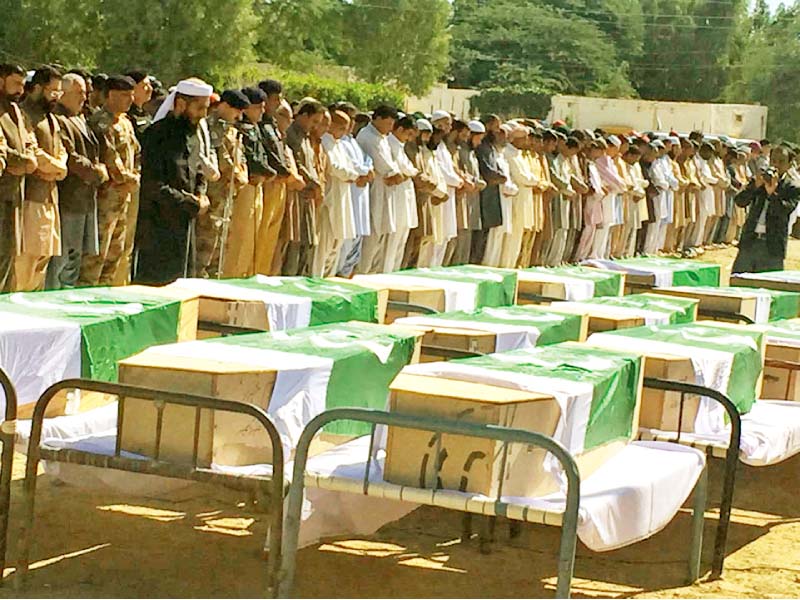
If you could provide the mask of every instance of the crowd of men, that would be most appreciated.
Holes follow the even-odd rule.
[[[134,282],[164,284],[183,276],[244,277],[256,274],[338,276],[467,263],[499,267],[557,266],[587,259],[647,255],[695,256],[711,245],[740,243],[736,271],[782,268],[788,232],[797,209],[800,179],[793,145],[770,146],[768,141],[741,143],[722,136],[639,133],[616,135],[530,119],[503,121],[493,114],[465,122],[444,111],[410,116],[384,104],[365,114],[345,101],[326,106],[311,97],[289,104],[278,81],[265,79],[256,86],[215,93],[210,85],[196,78],[180,81],[169,93],[144,70],[109,76],[45,66],[29,72],[14,63],[0,65],[0,291],[53,289]]]

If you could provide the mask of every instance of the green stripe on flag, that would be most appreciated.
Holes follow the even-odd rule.
[[[711,286],[716,287],[720,285],[720,266],[718,265],[699,261],[650,257],[621,259],[614,262],[635,269],[647,270],[652,269],[673,271],[672,286]]]
[[[389,384],[410,361],[413,355],[415,344],[415,334],[405,333],[395,327],[347,323],[320,326],[283,332],[247,334],[212,340],[217,343],[329,358],[334,361],[326,396],[326,408],[355,407],[378,409],[382,410],[386,408]],[[370,431],[370,425],[341,421],[325,427],[326,432],[348,435],[362,435]],[[388,359],[383,363],[370,348],[382,347],[388,348]]]
[[[312,302],[310,321],[311,326],[350,321],[360,321],[374,323],[378,323],[378,294],[376,290],[366,288],[347,282],[341,282],[315,278],[299,277],[269,277],[271,284],[265,283],[262,276],[241,279],[225,279],[220,281],[226,284],[244,288],[309,298]]]
[[[618,296],[623,294],[622,273],[607,270],[578,266],[565,266],[561,267],[535,267],[523,270],[527,272],[535,272],[592,281],[594,284],[594,297],[611,296]]]
[[[81,327],[81,375],[86,378],[107,381],[117,381],[117,362],[154,345],[177,341],[181,305],[180,301],[166,301],[163,296],[151,296],[123,287],[112,288],[89,288],[40,292],[8,294],[0,296],[0,312],[23,314],[75,323]]]
[[[589,383],[594,388],[591,408],[583,447],[587,450],[618,439],[630,439],[634,425],[633,421],[638,393],[641,364],[640,356],[625,353],[571,345],[555,345],[540,348],[528,349],[455,361],[477,367],[574,382]],[[548,393],[547,389],[542,389],[541,393]]]
[[[536,344],[538,346],[548,345],[568,341],[577,341],[580,337],[581,332],[582,316],[550,312],[548,310],[533,306],[513,306],[509,307],[489,307],[470,312],[462,311],[435,314],[426,316],[426,320],[462,321],[466,323],[493,323],[537,328],[539,332]]]
[[[796,318],[800,313],[800,293],[787,291],[769,290],[758,288],[759,291],[765,291],[769,292],[771,296],[770,313],[769,317],[770,321]],[[741,288],[744,289],[753,289],[751,288]]]
[[[441,280],[448,280],[466,283],[472,283],[477,285],[477,307],[490,307],[509,306],[514,304],[516,299],[517,279],[517,272],[513,270],[484,267],[473,265],[462,265],[451,267],[441,267],[414,269],[396,272],[392,275],[422,277]]]
[[[673,296],[659,295],[655,293],[644,293],[617,297],[598,298],[584,302],[590,304],[625,307],[663,313],[670,315],[670,323],[677,324],[690,323],[695,320],[695,308],[698,304],[698,300]]]
[[[762,356],[760,350],[765,333],[763,327],[754,328],[734,328],[726,325],[716,326],[704,323],[700,324],[657,326],[649,326],[605,332],[605,335],[619,335],[625,337],[672,343],[700,348],[704,348],[733,354],[733,361],[727,393],[742,415],[748,413],[756,400],[756,385],[762,369]]]

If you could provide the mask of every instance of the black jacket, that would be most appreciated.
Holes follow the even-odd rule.
[[[153,124],[144,131],[142,146],[142,166],[139,216],[136,233],[138,256],[135,278],[137,282],[155,284],[168,283],[183,275],[186,267],[186,251],[189,228],[200,207],[192,195],[205,195],[207,185],[201,168],[196,174],[191,174],[189,162],[192,138],[197,136],[197,130],[186,121],[169,114],[166,118]],[[194,270],[189,263],[188,272]]]
[[[476,152],[481,178],[486,182],[486,186],[480,193],[481,221],[484,230],[502,225],[503,223],[500,196],[500,185],[505,178],[497,163],[497,150],[488,135],[476,150]]]
[[[789,217],[796,207],[800,198],[800,189],[784,176],[780,182],[774,196],[768,197],[765,188],[757,188],[753,181],[735,197],[734,202],[741,207],[749,207],[746,219],[740,239],[740,247],[752,242],[756,237],[755,230],[765,202],[767,202],[765,225],[767,250],[771,256],[785,258],[787,245]]]

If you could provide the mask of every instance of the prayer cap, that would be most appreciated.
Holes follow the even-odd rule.
[[[678,136],[676,135],[671,135],[666,138],[666,140],[673,144],[679,144],[680,140]]]
[[[117,75],[113,75],[108,77],[105,83],[105,89],[109,91],[132,91],[136,85],[133,79],[127,76]]]
[[[487,133],[484,124],[480,121],[476,120],[472,120],[467,123],[469,130],[473,133],[478,134]]]
[[[614,146],[618,148],[621,146],[621,141],[619,137],[615,135],[610,135],[612,136],[609,136],[607,141]]]
[[[421,131],[433,132],[433,127],[430,121],[426,119],[422,118],[416,121],[416,128]]]
[[[262,103],[267,100],[267,96],[260,88],[254,87],[246,87],[241,90],[241,92],[248,100],[250,104],[258,104]]]
[[[441,110],[435,110],[431,116],[431,122],[436,122],[440,120],[447,119],[451,119],[451,115],[447,111]]]
[[[242,110],[250,106],[250,101],[246,95],[239,90],[231,89],[223,91],[223,92],[220,98],[221,102],[225,102],[233,108]]]
[[[655,149],[663,149],[666,147],[665,146],[661,140],[655,139],[657,140],[655,140],[651,142],[651,146]]]

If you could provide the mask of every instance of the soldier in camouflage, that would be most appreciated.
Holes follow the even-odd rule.
[[[124,76],[111,76],[107,81],[105,102],[103,108],[92,115],[88,124],[100,142],[100,156],[108,171],[109,181],[101,186],[98,193],[99,255],[85,256],[78,284],[82,286],[114,285],[119,279],[120,264],[124,257],[128,218],[128,209],[132,195],[139,187],[140,175],[139,160],[140,146],[127,113],[133,101],[134,80]]]
[[[241,119],[243,110],[250,106],[250,101],[240,90],[226,90],[222,94],[219,102],[207,120],[212,147],[216,153],[220,175],[217,181],[209,182],[207,193],[210,203],[209,212],[198,216],[196,225],[198,277],[220,277],[220,249],[225,242],[223,236],[226,208],[229,204],[228,215],[229,220],[232,212],[232,205],[240,189],[248,183],[248,172],[242,142],[242,135],[236,126]]]

